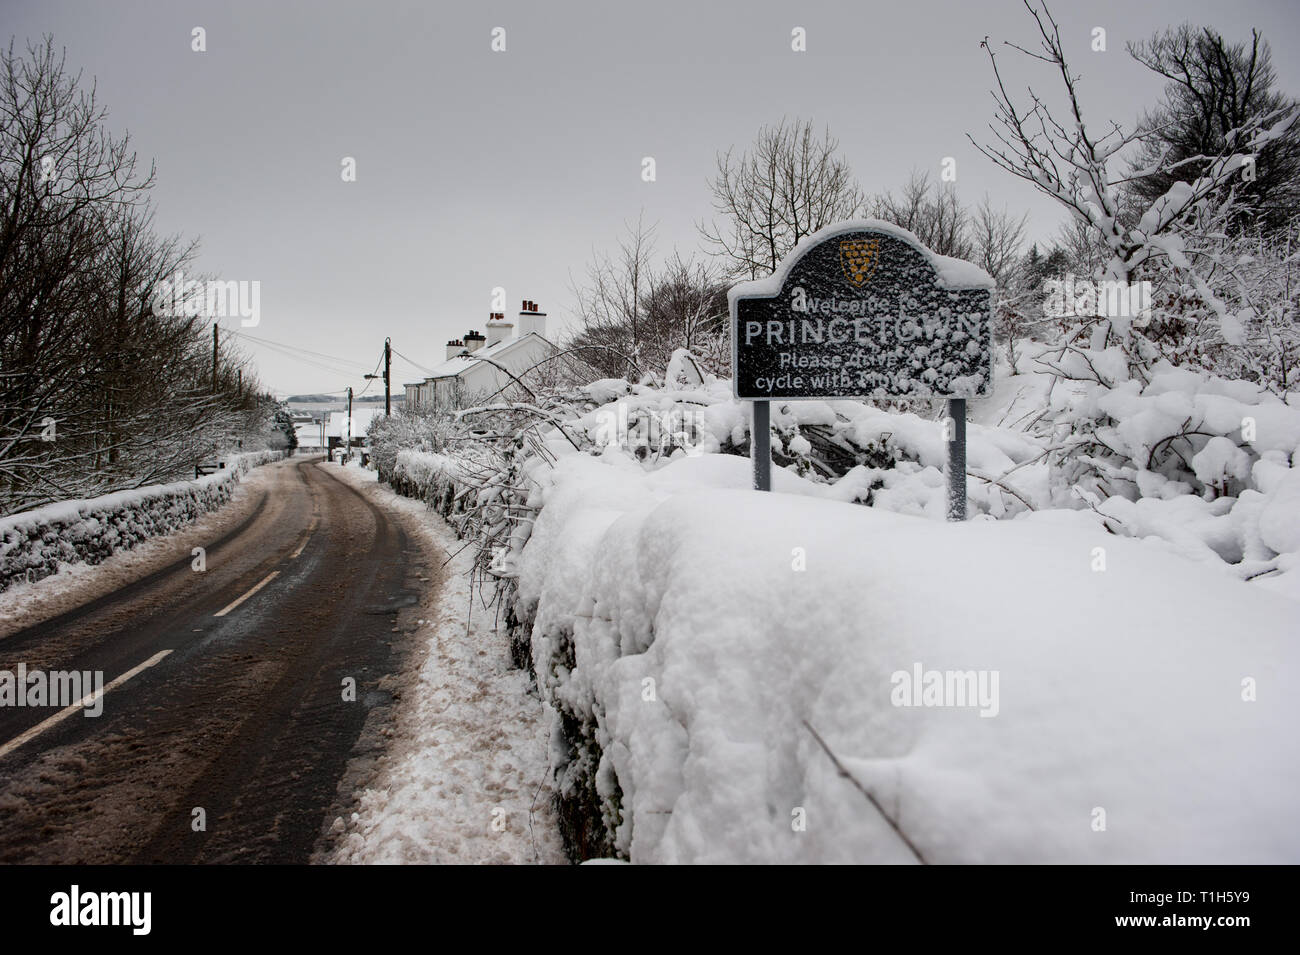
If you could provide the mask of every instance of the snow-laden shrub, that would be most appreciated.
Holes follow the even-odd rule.
[[[1265,523],[1279,520],[1279,506],[1298,474],[1296,456],[1300,446],[1300,411],[1295,394],[1279,397],[1257,384],[1226,379],[1201,370],[1175,367],[1163,361],[1154,362],[1143,379],[1133,377],[1122,350],[1081,348],[1045,348],[1030,362],[1049,367],[1037,396],[1041,404],[1030,430],[1044,443],[1049,488],[1041,507],[1090,507],[1107,517],[1106,526],[1114,533],[1160,538],[1193,558],[1226,562],[1239,576],[1250,577],[1285,569],[1293,551],[1289,537],[1271,533]]]
[[[171,533],[228,502],[237,482],[249,469],[286,457],[283,451],[256,451],[229,457],[221,471],[192,480],[122,491],[92,499],[63,502],[0,518],[0,591],[20,580],[34,581],[57,572],[61,565],[77,563],[98,564],[119,551],[129,549],[151,538]]]
[[[680,360],[666,381],[601,380],[565,397],[470,411],[437,451],[402,451],[395,456],[393,487],[427,501],[479,548],[479,584],[496,583],[495,597],[518,664],[532,668],[540,692],[554,710],[553,768],[564,837],[574,859],[630,850],[618,834],[627,823],[626,774],[614,770],[620,759],[637,759],[644,750],[615,756],[608,747],[621,744],[608,723],[609,701],[593,694],[592,674],[614,658],[586,640],[617,588],[596,586],[609,557],[587,557],[616,515],[630,510],[617,485],[648,487],[652,499],[747,484],[750,405],[733,399],[729,382],[690,371]],[[1256,386],[1154,362],[1150,378],[1129,377],[1131,365],[1122,349],[1049,348],[1025,342],[1017,369],[1006,369],[994,398],[972,404],[968,434],[968,491],[974,520],[1025,518],[1053,510],[1083,511],[1102,533],[1155,538],[1164,546],[1271,589],[1289,590],[1300,549],[1300,483],[1292,466],[1300,431],[1297,409]],[[945,422],[930,414],[880,408],[858,401],[773,402],[771,434],[777,494],[807,496],[942,522],[945,514]],[[571,494],[556,491],[577,460],[614,476],[610,487],[587,483]],[[555,586],[588,602],[571,613],[547,613],[544,594]],[[564,524],[565,546],[533,546],[534,527]],[[678,562],[676,551],[645,556],[647,571]],[[617,640],[619,656],[654,638],[650,635]],[[629,600],[642,597],[636,577],[624,578]]]
[[[778,470],[775,494],[751,494],[747,462],[721,454],[678,459],[649,472],[620,456],[575,454],[555,445],[556,465],[536,470],[540,515],[519,563],[519,613],[530,622],[538,685],[557,713],[552,755],[566,841],[574,858],[615,855],[637,862],[683,863],[860,862],[1168,862],[1289,861],[1297,857],[1296,765],[1275,758],[1291,736],[1297,701],[1279,697],[1267,712],[1242,702],[1239,678],[1264,661],[1286,673],[1300,664],[1292,634],[1293,603],[1144,543],[1110,537],[1092,512],[1023,513],[1020,519],[955,525],[837,502],[830,488]],[[983,707],[908,707],[895,704],[896,673],[911,675],[918,664],[928,670],[998,674],[999,696]],[[1113,813],[1112,832],[1092,831],[1094,805]],[[1110,573],[1095,573],[1091,561],[1097,545],[1106,547]],[[1253,780],[1244,802],[1239,779]]]
[[[424,410],[409,409],[393,415],[376,416],[371,419],[366,435],[374,467],[382,481],[392,481],[398,453],[404,450],[417,450],[431,452],[442,451],[453,429],[447,416]]]

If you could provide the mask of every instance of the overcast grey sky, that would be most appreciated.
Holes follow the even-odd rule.
[[[249,347],[265,385],[289,393],[360,387],[389,334],[397,350],[427,366],[441,361],[446,340],[485,323],[493,287],[506,287],[510,313],[532,298],[562,324],[571,309],[570,275],[580,278],[594,248],[609,246],[639,211],[659,224],[659,250],[699,248],[694,222],[711,213],[707,185],[718,150],[748,144],[762,124],[800,116],[829,126],[865,190],[898,188],[913,167],[937,172],[944,156],[956,158],[959,193],[971,203],[988,191],[998,203],[1029,212],[1033,236],[1049,237],[1063,218],[1054,205],[978,156],[964,134],[983,131],[992,111],[982,37],[1031,43],[1034,29],[1019,0],[891,0],[887,2],[423,3],[369,2],[66,2],[62,0],[0,0],[0,33],[24,40],[52,32],[73,67],[96,79],[114,131],[129,130],[140,155],[156,159],[159,227],[201,238],[200,268],[224,278],[262,282],[261,323],[249,333],[351,360],[359,372],[321,369],[259,347]],[[1160,83],[1125,54],[1124,43],[1183,20],[1217,27],[1235,40],[1257,25],[1271,43],[1281,89],[1300,95],[1300,4],[1291,0],[1107,0],[1065,3],[1054,4],[1093,122],[1130,121],[1159,96]],[[394,389],[421,373],[397,359]],[[1107,29],[1107,53],[1088,48],[1094,26]],[[807,30],[807,53],[790,51],[794,26]],[[507,52],[491,52],[491,30],[506,28]],[[207,53],[191,51],[191,29],[206,29]],[[340,162],[356,157],[357,182],[342,182]],[[643,156],[656,158],[657,181],[641,181]],[[1050,77],[1017,69],[1016,76],[1050,89]]]

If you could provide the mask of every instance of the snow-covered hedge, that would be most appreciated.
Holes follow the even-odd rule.
[[[119,550],[129,549],[148,539],[175,531],[228,501],[239,478],[251,468],[286,457],[284,451],[257,451],[227,457],[224,469],[197,479],[127,490],[87,500],[68,501],[0,518],[0,591],[20,580],[33,581],[55,573],[61,564],[83,563],[98,564]]]
[[[451,506],[457,495],[458,484],[464,479],[463,469],[457,458],[445,454],[415,450],[403,450],[396,454],[395,464],[388,478],[390,484],[397,492],[406,496],[424,500],[445,517],[451,517]]]
[[[870,728],[865,737],[809,717],[820,689],[797,679],[788,644],[821,654],[823,672],[866,673],[897,633],[930,632],[985,613],[1005,640],[1025,652],[1040,637],[1071,661],[1091,646],[1111,661],[1135,640],[1153,682],[1152,659],[1196,657],[1179,675],[1208,680],[1202,660],[1222,662],[1241,629],[1275,639],[1279,593],[1300,598],[1300,408],[1256,386],[1156,363],[1145,377],[1132,377],[1121,355],[1077,347],[1054,355],[1025,344],[1019,368],[1003,368],[993,397],[972,404],[967,447],[971,522],[964,530],[945,526],[945,429],[933,406],[907,411],[848,400],[772,403],[775,496],[742,495],[750,523],[787,535],[782,563],[762,550],[761,534],[706,494],[748,487],[749,408],[731,396],[729,382],[692,372],[687,356],[675,356],[664,382],[599,381],[574,396],[521,408],[513,431],[503,409],[476,440],[452,428],[437,449],[396,453],[393,486],[431,503],[480,549],[480,569],[495,579],[516,662],[531,668],[556,715],[553,760],[566,840],[573,857],[711,858],[738,839],[656,829],[704,824],[691,808],[701,800],[723,813],[694,783],[731,791],[696,759],[696,732],[746,740],[750,759],[813,777],[826,770],[802,746],[825,754],[810,729],[761,720],[733,696],[704,713],[689,709],[716,684],[759,695],[778,713],[796,707],[836,753],[847,733],[849,759],[880,759],[900,718],[882,716],[871,687],[845,710]],[[1037,566],[1040,559],[1091,575],[1094,547],[1126,557],[1117,572],[1153,586],[1089,602],[1093,576],[1067,584]],[[1148,840],[1111,848],[1044,841],[1041,857],[1169,859],[1177,855],[1167,825]],[[1081,701],[1065,692],[1065,708],[1054,713],[1047,693],[1023,697],[1045,730],[1044,749],[1070,753],[1063,738],[1092,717],[1067,712]],[[1095,752],[1062,784],[1083,786],[1089,772],[1116,781],[1110,790],[1147,824],[1158,817],[1159,785],[1146,802]],[[757,829],[752,858],[816,857],[811,839],[788,845],[743,813],[734,824]],[[820,531],[805,530],[786,505],[789,494],[836,505]],[[976,566],[979,593],[960,610],[929,596]],[[1099,700],[1130,690],[1128,675],[1098,666],[1089,678]],[[1206,838],[1185,840],[1205,859],[1260,858],[1254,847],[1235,854]],[[1045,661],[1019,673],[1056,693],[1066,677]],[[633,704],[669,685],[669,719],[651,718]],[[814,581],[821,607],[784,602],[791,581]],[[1237,681],[1272,668],[1271,644],[1241,665]],[[1135,735],[1179,761],[1188,755],[1161,732]],[[989,854],[1008,859],[1034,853],[1008,834]],[[1221,810],[1227,794],[1209,790],[1188,819]],[[834,620],[877,620],[852,643]],[[914,539],[933,544],[935,561],[904,560]],[[667,668],[665,635],[676,633],[684,669]],[[882,859],[862,831],[848,830],[848,845]],[[1202,611],[1200,595],[1230,608],[1236,622]],[[963,541],[993,533],[987,557],[964,549]],[[1152,714],[1121,706],[1117,728]],[[894,587],[913,593],[915,612],[899,610]],[[996,789],[1000,783],[970,770],[969,785]],[[1005,648],[993,633],[981,652],[997,657]],[[1014,803],[1027,818],[1048,811],[1041,805]],[[747,607],[738,632],[730,621],[738,600]],[[961,656],[956,644],[935,643],[935,653]],[[1154,631],[1115,615],[1129,608]],[[859,592],[871,592],[882,606],[864,608]],[[1203,620],[1222,628],[1214,647]],[[733,704],[749,721],[726,722]],[[1283,647],[1276,658],[1289,668],[1295,659]],[[1199,596],[1178,602],[1177,585]],[[1022,596],[1040,585],[1048,600]],[[673,502],[706,501],[686,511]],[[790,567],[806,558],[807,574]]]
[[[553,754],[570,849],[584,858],[615,853],[636,862],[1236,862],[1300,861],[1300,764],[1289,757],[1300,701],[1285,690],[1300,673],[1293,602],[1143,542],[1112,536],[1091,511],[1058,511],[956,525],[837,502],[833,490],[778,470],[775,494],[749,492],[749,463],[732,456],[683,457],[652,473],[619,456],[562,454],[555,467],[538,469],[540,516],[519,562],[519,615],[531,625],[533,657],[543,692],[559,713]],[[945,708],[894,706],[898,675],[922,670],[997,674],[992,705]],[[1257,680],[1258,700],[1242,687]]]

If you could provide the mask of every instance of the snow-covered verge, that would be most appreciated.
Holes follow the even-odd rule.
[[[441,520],[431,519],[425,507],[376,484],[374,471],[322,465],[394,514],[423,545],[433,576],[421,605],[420,629],[413,635],[422,645],[401,687],[396,733],[377,779],[360,794],[358,810],[350,820],[335,820],[338,846],[331,861],[342,863],[564,863],[548,779],[548,720],[545,706],[530,689],[528,675],[512,667],[492,609],[483,607],[473,581],[474,557]]]
[[[1255,385],[1158,361],[1144,381],[1132,377],[1118,348],[1063,352],[1044,345],[1025,346],[1016,367],[1000,367],[994,395],[970,404],[967,443],[968,500],[971,513],[1008,520],[1035,511],[1096,509],[1112,534],[1148,539],[1241,579],[1300,597],[1300,395],[1276,396]],[[774,402],[771,406],[773,459],[788,472],[807,478],[833,499],[941,520],[946,513],[945,466],[949,428],[940,415],[877,407],[857,401]],[[750,407],[732,398],[728,381],[709,379],[692,386],[671,381],[664,387],[599,381],[586,389],[603,402],[564,424],[585,448],[617,450],[652,470],[679,456],[748,452]],[[428,464],[407,470],[411,481],[428,480]],[[568,441],[550,441],[558,454],[568,453]]]
[[[252,468],[286,457],[284,451],[258,451],[229,456],[223,469],[195,480],[130,489],[91,499],[67,501],[0,518],[0,592],[18,581],[32,582],[58,572],[61,567],[74,564],[98,564],[119,551],[132,548],[149,539],[171,533],[228,502],[236,483]]]
[[[1300,862],[1300,770],[1292,742],[1300,701],[1286,689],[1300,674],[1294,603],[1178,555],[1108,533],[1094,513],[1061,511],[955,525],[827,500],[826,488],[778,471],[776,494],[752,493],[747,462],[734,456],[683,457],[650,474],[620,455],[567,455],[537,474],[544,505],[519,564],[519,614],[530,623],[535,671],[560,718],[554,755],[570,844],[586,855],[618,854],[637,862],[1203,862]],[[897,706],[900,678],[918,669],[996,675],[995,692],[983,707]],[[831,753],[857,784],[839,774]]]
[[[788,844],[768,830],[782,786],[817,799],[826,820],[886,814],[912,835],[884,797],[921,812],[920,857],[1105,861],[1296,859],[1296,822],[1276,802],[1294,772],[1277,700],[1244,700],[1297,662],[1284,623],[1300,590],[1296,456],[1300,427],[1295,397],[1157,361],[1139,375],[1107,348],[1062,351],[1025,344],[1016,368],[1001,368],[995,394],[971,405],[967,447],[971,523],[945,526],[945,424],[934,406],[905,411],[850,401],[777,402],[771,408],[775,495],[749,494],[749,407],[679,353],[662,382],[596,381],[577,395],[470,414],[473,427],[393,453],[388,481],[439,510],[477,548],[480,571],[497,576],[515,662],[532,670],[555,715],[552,762],[565,846],[574,859],[617,855],[639,860],[829,859],[890,857],[853,827]],[[925,671],[996,671],[1017,705],[947,736],[950,711],[891,707],[889,677],[920,664]],[[945,785],[918,773],[917,753],[974,753],[1001,769],[942,762],[974,808],[950,812]],[[1084,799],[1084,832],[1106,838],[1105,814],[1122,805],[1129,821],[1122,839],[1071,844],[1060,799]],[[952,840],[981,805],[990,839]],[[1264,795],[1234,793],[1246,759]],[[722,815],[745,802],[727,780],[743,778],[755,814]],[[785,806],[786,825],[803,820],[811,833],[807,800]],[[913,788],[885,789],[874,768],[883,765]],[[1208,692],[1210,679],[1227,680],[1233,707]],[[875,800],[841,775],[817,735]],[[1290,833],[1265,850],[1251,830]],[[939,640],[974,619],[972,636]],[[889,657],[904,644],[915,654],[899,665]],[[793,507],[831,509],[807,519]]]

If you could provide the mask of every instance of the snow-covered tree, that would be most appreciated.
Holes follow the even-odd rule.
[[[1249,43],[1232,43],[1214,29],[1183,24],[1127,46],[1131,56],[1168,81],[1162,101],[1142,118],[1143,139],[1133,167],[1139,172],[1128,185],[1136,201],[1150,204],[1179,182],[1193,182],[1201,177],[1213,159],[1228,147],[1237,130],[1245,128],[1252,118],[1296,109],[1297,101],[1278,91],[1268,43],[1254,30]],[[1234,184],[1236,204],[1229,225],[1232,231],[1283,232],[1300,212],[1300,125],[1293,125],[1258,150],[1251,179]]]
[[[227,346],[212,354],[209,322],[197,315],[158,315],[151,308],[152,292],[161,280],[192,263],[194,245],[155,233],[147,197],[154,175],[138,161],[127,139],[109,132],[106,112],[48,39],[19,51],[13,43],[0,56],[0,513],[185,476],[199,460],[237,443],[255,421],[251,376],[242,376],[242,359]]]
[[[1027,181],[1069,211],[1077,263],[1087,250],[1099,266],[1054,303],[1067,320],[1059,341],[1034,350],[1033,362],[1055,380],[1036,425],[1047,438],[1060,503],[1074,496],[1090,503],[1115,495],[1135,497],[1155,492],[1157,481],[1209,494],[1222,493],[1223,484],[1204,480],[1195,460],[1221,437],[1240,450],[1245,474],[1258,453],[1240,433],[1242,412],[1215,415],[1196,397],[1229,388],[1215,372],[1252,377],[1259,391],[1234,389],[1235,401],[1262,402],[1290,362],[1295,297],[1286,288],[1286,252],[1271,247],[1262,260],[1228,237],[1240,185],[1250,181],[1260,152],[1289,133],[1300,115],[1300,108],[1253,111],[1225,133],[1218,153],[1196,157],[1197,177],[1185,182],[1176,175],[1189,162],[1158,150],[1148,165],[1134,169],[1130,157],[1152,145],[1150,126],[1090,126],[1085,119],[1077,75],[1066,59],[1058,25],[1047,6],[1024,0],[1039,33],[1037,49],[1005,44],[1055,76],[1065,108],[1054,112],[1031,85],[1023,102],[1011,94],[999,51],[985,39],[995,81],[996,112],[991,141],[972,143],[999,167]],[[1132,205],[1135,178],[1173,175],[1167,189],[1145,204]],[[1185,393],[1180,401],[1161,393],[1175,380]],[[1261,341],[1272,342],[1267,360],[1258,349]],[[1192,366],[1179,378],[1176,366]]]

